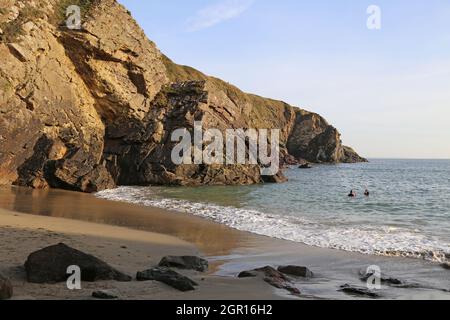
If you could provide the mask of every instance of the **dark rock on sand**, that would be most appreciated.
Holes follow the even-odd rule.
[[[166,256],[160,261],[159,266],[162,267],[175,268],[179,269],[192,270],[203,272],[207,271],[209,266],[208,261],[199,257],[193,256]]]
[[[139,281],[158,281],[163,283],[183,292],[195,290],[195,286],[198,286],[198,284],[192,280],[187,277],[180,274],[166,267],[156,267],[151,269],[137,273],[136,279]]]
[[[13,295],[13,287],[11,282],[10,281],[10,280],[0,273],[0,300],[5,300],[10,299]]]
[[[339,291],[341,291],[347,294],[355,295],[360,296],[364,296],[372,298],[378,298],[381,296],[380,295],[366,288],[359,287],[348,285],[350,284],[346,284],[342,286],[341,286]]]
[[[131,281],[131,277],[120,272],[110,266],[101,260],[95,257],[72,248],[62,243],[48,247],[30,254],[25,264],[28,281],[32,283],[56,283],[66,281],[69,276],[67,273],[67,268],[74,265],[80,267],[81,271],[81,277],[82,281],[92,282],[100,280],[114,280],[124,282]]]
[[[381,276],[380,278],[380,282],[388,285],[401,286],[403,286],[407,284],[403,281],[396,278],[385,276]],[[373,272],[369,272],[362,275],[360,278],[361,281],[366,282],[368,281],[370,277],[374,276],[374,274]]]
[[[307,163],[301,165],[300,164],[299,169],[312,169],[312,168],[311,164]]]
[[[245,278],[262,276],[265,282],[279,289],[284,289],[288,291],[293,294],[298,295],[301,293],[299,289],[293,286],[291,282],[284,274],[269,266],[267,266],[262,268],[246,271],[241,272],[238,276],[240,278]]]
[[[311,278],[314,276],[313,272],[306,267],[289,265],[290,266],[279,266],[278,271],[284,274],[285,274],[298,277]]]
[[[105,290],[101,290],[97,291],[94,291],[91,296],[97,299],[107,300],[111,300],[118,299],[118,296],[115,294],[109,291]]]

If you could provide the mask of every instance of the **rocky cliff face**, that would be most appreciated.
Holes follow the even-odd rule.
[[[244,93],[237,88],[216,78],[209,77],[191,68],[177,65],[160,53],[155,44],[149,41],[126,9],[113,0],[30,0],[26,1],[0,0],[0,55],[2,59],[0,66],[0,184],[15,184],[37,188],[51,187],[90,192],[121,185],[171,184],[177,185],[228,184],[250,184],[263,182],[258,165],[174,165],[170,157],[172,148],[171,133],[178,128],[192,129],[194,121],[202,121],[205,128],[216,128],[220,130],[244,128],[281,129],[281,145],[282,163],[293,163],[302,159],[313,162],[356,162],[364,160],[351,149],[342,145],[339,132],[318,115],[280,102]],[[62,24],[65,10],[68,4],[79,4],[83,12],[82,30],[69,30]],[[280,174],[270,179],[276,181],[284,179]]]

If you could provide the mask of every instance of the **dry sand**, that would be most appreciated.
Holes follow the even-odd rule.
[[[89,299],[94,290],[105,289],[114,291],[123,299],[279,299],[274,290],[259,279],[239,279],[200,274],[193,272],[182,272],[201,284],[196,292],[182,293],[158,282],[138,282],[120,283],[111,281],[91,283],[83,283],[83,290],[69,291],[64,283],[52,285],[27,284],[23,264],[30,253],[39,249],[62,242],[87,253],[95,255],[123,272],[133,275],[138,271],[144,270],[158,263],[161,258],[166,255],[198,255],[200,251],[193,245],[174,237],[161,234],[93,223],[52,217],[34,216],[0,209],[0,271],[12,279],[14,290],[14,299]]]

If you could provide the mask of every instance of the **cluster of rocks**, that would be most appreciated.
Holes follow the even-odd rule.
[[[365,283],[374,277],[378,277],[380,284],[387,286],[396,288],[409,289],[428,289],[440,291],[445,292],[450,292],[450,289],[441,288],[410,282],[390,276],[382,274],[376,276],[374,272],[360,272],[360,280]],[[349,284],[345,284],[340,287],[340,289],[338,290],[350,295],[355,296],[370,298],[378,298],[382,297],[379,290],[371,290],[367,288]],[[442,265],[444,268],[446,266]]]
[[[238,278],[259,277],[272,286],[276,288],[286,290],[293,295],[299,296],[301,292],[295,284],[295,280],[302,279],[310,279],[314,277],[314,275],[312,271],[306,267],[300,266],[289,265],[287,266],[281,266],[276,269],[270,266],[264,267],[242,272],[238,274]],[[339,291],[352,296],[364,298],[381,298],[382,296],[379,290],[372,290],[366,287],[346,283],[346,284],[339,286],[338,291]],[[381,275],[379,278],[380,283],[387,286],[406,289],[407,288],[418,288],[438,290],[445,292],[449,292],[449,289],[444,289],[432,287],[428,287],[414,283],[409,283],[403,280],[393,277],[385,275]],[[359,278],[361,282],[366,282],[372,277],[376,274],[369,272],[361,272]]]
[[[53,246],[50,246],[30,254],[25,263],[25,269],[28,282],[39,284],[51,284],[63,282],[67,280],[69,276],[67,272],[69,266],[77,266],[80,268],[82,281],[91,282],[111,280],[122,282],[128,282],[132,281],[132,277],[121,272],[112,267],[105,262],[95,257],[61,243]],[[198,284],[187,277],[171,269],[172,268],[187,270],[194,270],[200,272],[205,272],[209,269],[207,260],[193,256],[167,256],[162,259],[158,266],[141,272],[137,272],[136,281],[158,281],[183,292],[194,290]],[[0,275],[0,299],[9,299],[12,295],[12,288],[11,283],[7,279]],[[92,293],[93,297],[99,299],[117,299],[119,294],[106,290],[100,290]]]
[[[147,270],[137,273],[136,277],[137,281],[158,281],[163,283],[183,292],[196,290],[195,289],[198,285],[196,282],[185,276],[171,269],[172,268],[187,270],[192,270],[200,272],[206,272],[209,266],[207,260],[193,256],[169,256],[163,258],[157,266]]]
[[[80,268],[81,281],[91,282],[111,280],[122,282],[129,282],[133,280],[131,276],[119,271],[98,258],[70,247],[63,243],[47,247],[32,253],[28,257],[24,265],[28,282],[39,284],[53,284],[67,281],[70,275],[67,271],[69,266],[76,266]],[[199,286],[195,281],[172,269],[189,270],[202,273],[207,271],[209,267],[208,261],[202,258],[194,256],[167,256],[162,258],[158,265],[147,270],[137,272],[136,281],[158,281],[182,292],[193,291]],[[293,284],[292,277],[313,278],[313,274],[308,268],[297,266],[281,266],[276,269],[267,265],[266,267],[242,272],[237,276],[240,278],[259,277],[272,286],[280,289],[284,289],[295,295],[300,295],[300,290]],[[12,284],[8,279],[0,274],[0,299],[11,299],[13,292]],[[92,297],[99,299],[119,299],[119,293],[108,290],[97,290],[92,293]]]
[[[291,266],[281,266],[276,269],[270,266],[255,269],[239,273],[238,278],[260,277],[266,282],[275,288],[287,290],[289,292],[294,295],[300,295],[301,291],[295,286],[293,282],[288,276],[295,277],[307,278],[311,278],[315,275],[308,268],[299,266]]]

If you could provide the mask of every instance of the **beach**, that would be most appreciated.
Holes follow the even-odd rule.
[[[366,284],[360,280],[360,272],[372,265],[378,265],[388,275],[405,280],[404,287],[383,286],[380,296],[386,299],[450,299],[448,272],[437,264],[417,259],[381,257],[314,247],[238,231],[204,219],[160,209],[98,199],[91,195],[55,190],[34,190],[11,187],[1,189],[0,203],[2,208],[0,212],[0,270],[12,280],[14,287],[14,299],[90,299],[94,290],[113,290],[122,299],[226,299],[244,300],[251,299],[269,300],[276,299],[368,299],[363,296],[349,295],[339,291],[340,286],[348,284],[363,288]],[[134,277],[137,271],[145,270],[158,264],[162,257],[169,255],[193,255],[207,258],[211,268],[205,273],[186,271],[181,272],[200,284],[196,291],[183,293],[157,282],[125,282],[104,281],[84,284],[82,290],[69,291],[65,283],[50,285],[27,284],[23,264],[30,253],[57,243],[64,243],[72,247],[100,258],[119,270]],[[241,271],[268,266],[292,265],[308,266],[314,273],[314,279],[294,279],[295,286],[301,291],[301,295],[295,297],[284,290],[274,288],[259,278],[240,279],[236,277]]]
[[[103,290],[110,290],[117,293],[121,299],[199,299],[203,300],[214,299],[279,299],[266,283],[251,279],[238,279],[188,272],[184,272],[200,284],[199,289],[190,293],[183,293],[157,282],[124,282],[104,281],[92,283],[83,282],[81,290],[69,290],[65,283],[46,285],[27,283],[23,264],[29,253],[57,243],[64,243],[72,247],[100,258],[127,274],[134,275],[139,270],[144,270],[158,263],[163,256],[170,255],[199,255],[198,251],[193,245],[174,237],[160,234],[92,223],[51,217],[34,216],[8,211],[1,209],[0,214],[0,263],[2,273],[11,279],[14,287],[14,300],[52,299],[91,299],[92,291]]]

